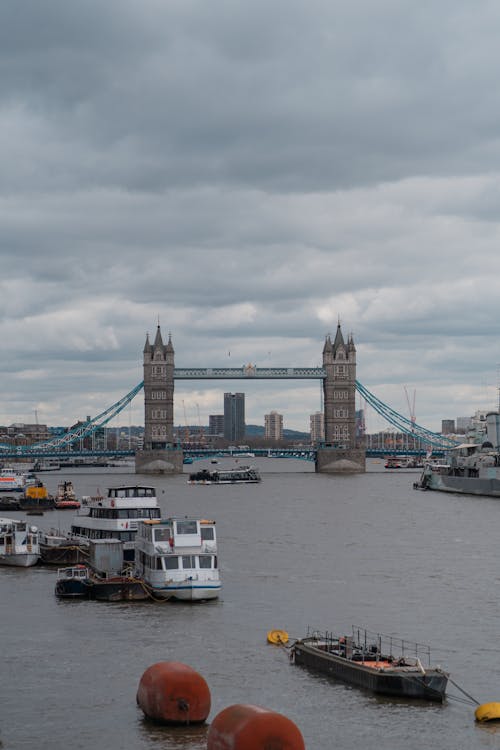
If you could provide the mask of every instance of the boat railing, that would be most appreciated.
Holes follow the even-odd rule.
[[[344,636],[328,631],[321,631],[308,628],[307,633],[308,639],[313,639],[328,652],[340,652],[340,654],[349,658],[355,653],[363,655],[368,655],[372,658],[387,658],[391,661],[401,659],[407,663],[431,665],[431,651],[430,646],[394,636],[372,631],[352,625],[352,634]]]

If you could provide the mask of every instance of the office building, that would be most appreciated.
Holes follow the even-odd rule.
[[[216,415],[209,415],[209,434],[217,436],[224,436],[224,414],[218,414]]]
[[[283,416],[275,411],[265,415],[265,438],[278,441],[283,439]]]
[[[318,411],[310,416],[310,425],[311,443],[314,444],[324,441],[325,437],[324,426],[324,416],[323,412]]]
[[[245,433],[245,393],[224,393],[224,438],[232,443],[237,443],[243,440]]]
[[[454,434],[455,432],[455,420],[451,419],[443,419],[442,422],[441,428],[441,432],[443,435],[447,435]]]

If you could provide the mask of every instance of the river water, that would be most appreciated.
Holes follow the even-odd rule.
[[[305,634],[307,628],[350,632],[352,624],[432,645],[433,660],[448,671],[455,682],[481,703],[500,699],[500,662],[496,640],[500,638],[499,571],[500,500],[412,490],[418,472],[384,470],[382,461],[367,461],[367,474],[347,477],[316,475],[308,463],[290,459],[252,459],[264,476],[261,485],[190,486],[186,476],[146,477],[115,469],[46,473],[41,476],[51,493],[62,479],[72,479],[78,495],[102,493],[107,487],[136,482],[155,486],[164,515],[194,515],[216,519],[223,588],[221,601],[204,604],[71,602],[55,599],[55,569],[39,567],[28,569],[0,568],[1,635],[0,706],[0,738],[3,749],[68,749],[200,750],[206,747],[206,727],[174,729],[149,724],[136,706],[135,695],[143,671],[160,660],[186,662],[204,676],[211,690],[212,706],[208,722],[225,707],[237,703],[252,703],[283,713],[298,724],[309,750],[357,750],[361,747],[389,750],[500,748],[500,725],[476,725],[473,706],[449,698],[442,706],[382,698],[290,665],[286,650],[266,644],[267,631],[284,628],[293,639]],[[54,511],[29,519],[41,528],[69,528],[73,511]],[[452,684],[448,693],[462,695]]]

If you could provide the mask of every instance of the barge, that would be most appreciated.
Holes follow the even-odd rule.
[[[443,702],[449,675],[438,666],[430,666],[430,647],[387,636],[371,633],[365,629],[354,628],[350,636],[336,636],[329,632],[323,633],[315,631],[292,644],[290,652],[291,660],[296,664],[373,692],[390,696]]]

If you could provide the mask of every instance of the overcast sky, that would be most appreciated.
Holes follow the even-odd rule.
[[[405,388],[415,398],[417,422],[437,431],[442,420],[493,408],[498,404],[500,292],[500,99],[497,94],[500,57],[500,4],[490,1],[442,0],[438,3],[401,0],[251,0],[5,0],[0,5],[0,424],[36,421],[63,425],[102,411],[142,381],[142,351],[147,330],[153,335],[159,318],[164,336],[171,330],[177,366],[319,366],[324,339],[340,318],[345,335],[353,333],[358,355],[358,379],[377,396],[409,417]],[[261,423],[272,408],[284,413],[284,427],[309,430],[309,415],[321,407],[317,382],[286,381],[280,385],[213,381],[176,384],[175,420],[194,424],[222,411],[224,390],[245,390],[247,422]],[[122,424],[143,424],[143,399],[139,396],[120,418]],[[381,429],[382,422],[368,413],[367,429]]]

